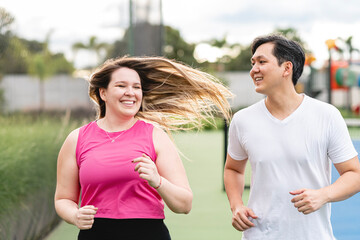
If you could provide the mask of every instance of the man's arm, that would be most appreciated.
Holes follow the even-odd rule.
[[[303,213],[308,214],[317,210],[321,208],[325,204],[329,202],[335,202],[344,200],[352,196],[360,191],[360,164],[357,156],[349,160],[341,163],[335,164],[334,165],[340,175],[340,176],[334,183],[326,187],[317,190],[307,189],[301,189],[294,191],[290,192],[292,195],[298,195],[291,200],[296,208],[298,208],[298,211]]]
[[[228,155],[227,154],[227,158],[224,171],[224,182],[226,191],[229,201],[232,213],[233,213],[232,221],[232,225],[239,231],[243,231],[250,228],[255,225],[249,220],[249,217],[258,218],[249,207],[248,209],[244,204],[242,198],[245,183],[245,171],[247,159],[239,161],[235,160]]]

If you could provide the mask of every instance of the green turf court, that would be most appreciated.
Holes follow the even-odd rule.
[[[240,239],[241,233],[236,231],[231,225],[231,214],[227,198],[223,190],[222,176],[223,178],[224,139],[224,135],[222,131],[212,131],[208,132],[202,132],[178,133],[173,136],[179,149],[189,160],[183,159],[183,160],[194,195],[193,208],[189,215],[181,215],[175,214],[166,209],[166,217],[165,221],[170,231],[173,240],[199,240]],[[351,216],[352,213],[356,214],[360,201],[359,193],[350,199],[343,202],[333,204],[333,214],[332,219],[335,236],[340,240],[347,240],[360,239],[359,226],[360,222]],[[46,240],[67,240],[76,239],[78,231],[77,228],[66,223],[61,223],[58,228],[51,233]],[[349,128],[351,137],[354,141],[356,149],[360,152],[360,128]],[[246,181],[248,185],[250,181],[249,168],[246,175]],[[248,189],[244,194],[244,199],[248,199]]]
[[[235,230],[231,224],[231,213],[226,194],[223,190],[224,135],[222,131],[207,131],[205,132],[191,132],[174,134],[175,141],[179,149],[189,160],[186,160],[183,156],[183,160],[194,195],[193,203],[193,207],[189,215],[184,215],[174,214],[166,208],[165,213],[166,217],[165,222],[168,227],[173,240],[201,240],[240,239],[241,233]],[[78,231],[76,227],[63,222],[45,240],[65,240],[77,239],[77,235]],[[247,199],[249,191],[245,191],[244,197]],[[247,178],[248,183],[250,178]]]

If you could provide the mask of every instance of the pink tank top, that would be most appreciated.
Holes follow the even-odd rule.
[[[157,158],[152,137],[154,125],[139,120],[129,129],[124,131],[107,133],[97,125],[96,120],[80,128],[76,151],[76,157],[79,170],[79,177],[81,188],[81,206],[92,205],[99,208],[95,217],[120,219],[139,218],[164,219],[164,204],[160,196],[155,189],[150,186],[147,181],[140,178],[138,172],[134,172],[135,163],[131,163],[134,158],[141,157],[143,153],[147,154],[154,162]],[[116,140],[112,143],[111,138]]]

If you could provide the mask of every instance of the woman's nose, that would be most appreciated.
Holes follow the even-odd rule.
[[[134,91],[133,91],[132,87],[127,87],[129,88],[126,88],[125,94],[128,95],[134,95]]]

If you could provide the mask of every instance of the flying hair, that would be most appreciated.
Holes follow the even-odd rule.
[[[143,99],[141,107],[136,116],[140,119],[151,122],[167,130],[184,130],[194,128],[201,128],[204,122],[207,122],[215,125],[214,117],[221,115],[229,122],[231,115],[231,108],[228,101],[233,95],[218,79],[211,75],[178,62],[161,57],[130,57],[126,56],[120,58],[107,60],[100,68],[96,70],[90,78],[89,96],[95,102],[98,107],[98,118],[104,118],[106,111],[105,103],[100,97],[99,88],[107,88],[111,78],[112,73],[119,68],[125,67],[136,71],[140,76],[143,94]]]

